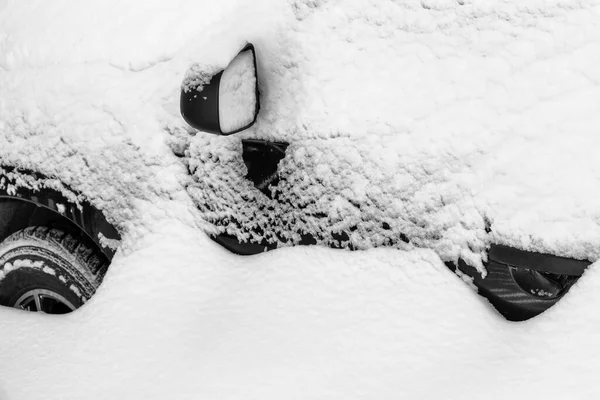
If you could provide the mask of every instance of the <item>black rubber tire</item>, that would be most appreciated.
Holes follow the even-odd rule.
[[[83,237],[78,238],[60,230],[43,227],[28,227],[9,236],[0,245],[0,305],[13,307],[18,299],[25,293],[34,289],[42,289],[49,290],[62,296],[70,302],[77,309],[91,298],[102,281],[108,265],[106,257]]]

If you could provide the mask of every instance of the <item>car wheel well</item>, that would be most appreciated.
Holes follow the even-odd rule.
[[[12,234],[31,226],[45,226],[51,229],[57,229],[65,232],[77,237],[85,237],[90,240],[99,252],[105,253],[104,249],[96,243],[90,235],[65,216],[47,207],[39,205],[27,200],[12,198],[0,198],[0,242]]]

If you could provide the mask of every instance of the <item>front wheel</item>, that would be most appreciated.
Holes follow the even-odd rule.
[[[0,245],[0,305],[8,306],[30,311],[37,311],[53,314],[64,314],[70,312],[83,305],[93,294],[102,281],[108,262],[104,255],[85,240],[59,230],[45,227],[28,227],[9,236]]]

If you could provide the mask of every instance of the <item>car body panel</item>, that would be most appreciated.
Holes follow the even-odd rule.
[[[209,233],[233,235],[240,240],[282,246],[300,244],[305,233],[313,234],[318,244],[362,249],[390,245],[404,250],[412,246],[433,248],[445,262],[464,259],[482,270],[491,243],[591,262],[599,257],[600,212],[588,189],[597,186],[600,170],[591,163],[597,137],[589,129],[599,117],[594,106],[600,99],[600,93],[589,79],[594,64],[598,27],[593,21],[594,7],[568,7],[555,2],[544,3],[544,11],[516,4],[506,20],[503,3],[430,5],[395,2],[369,2],[359,9],[355,0],[339,2],[316,2],[312,8],[298,1],[292,15],[283,16],[290,25],[271,41],[255,35],[261,90],[261,113],[254,127],[229,139],[195,135],[189,142],[190,171],[196,181],[187,188],[208,223]],[[273,198],[260,193],[248,180],[241,141],[249,138],[289,143],[285,157],[279,162],[279,178]],[[569,32],[582,40],[560,41]],[[344,243],[334,237],[341,232],[349,233]],[[324,30],[330,33],[324,37],[311,33]],[[552,21],[552,31],[545,28]]]

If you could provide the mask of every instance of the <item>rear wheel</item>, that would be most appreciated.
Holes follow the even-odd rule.
[[[52,314],[62,314],[70,312],[81,306],[92,296],[102,280],[108,264],[106,257],[85,239],[76,237],[60,230],[43,227],[28,227],[9,236],[0,245],[0,305],[8,306],[30,311],[39,311]]]

